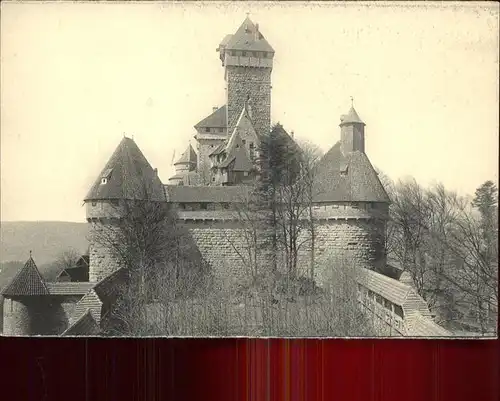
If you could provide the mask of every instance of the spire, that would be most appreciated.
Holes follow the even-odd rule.
[[[351,107],[348,113],[344,115],[341,116],[341,121],[340,126],[348,124],[361,124],[365,125],[365,123],[363,122],[354,108],[353,103],[353,98],[351,95]]]
[[[191,141],[189,141],[189,144],[187,148],[182,154],[180,158],[174,163],[174,165],[183,164],[196,164],[197,162],[197,157],[195,152],[192,146],[191,145]]]
[[[49,295],[49,291],[32,257],[32,253],[30,250],[30,257],[22,268],[18,272],[6,288],[2,291],[2,295],[7,296],[28,296]]]
[[[340,124],[341,134],[341,150],[344,155],[351,152],[356,151],[364,152],[365,148],[365,123],[363,122],[354,108],[353,103],[353,96],[350,97],[351,103],[351,107],[349,111],[346,115],[342,115]]]

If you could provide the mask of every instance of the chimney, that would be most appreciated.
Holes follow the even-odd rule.
[[[291,131],[291,137],[293,140],[294,136],[294,131]]]
[[[156,168],[154,168],[154,173],[156,177],[158,174],[158,169]]]
[[[255,39],[257,42],[260,38],[259,25],[260,24],[256,23],[255,28]]]
[[[218,109],[218,107],[216,106],[213,107],[213,112],[216,112]]]

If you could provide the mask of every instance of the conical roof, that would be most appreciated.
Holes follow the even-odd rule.
[[[162,184],[156,172],[149,163],[135,142],[130,138],[124,137],[99,175],[85,198],[85,201],[94,200],[128,199],[161,201],[165,200],[165,197]]]
[[[3,297],[16,296],[32,296],[49,295],[49,291],[32,257],[30,257],[23,267],[19,271],[7,287],[6,286],[2,292]]]
[[[196,164],[197,162],[197,156],[191,144],[189,144],[188,147],[181,156],[174,164],[174,165],[183,164]]]
[[[356,123],[365,125],[365,123],[363,122],[354,108],[355,107],[351,107],[348,113],[349,114],[343,115],[341,117],[341,121],[340,126],[347,124]]]
[[[259,51],[270,52],[274,52],[274,50],[264,37],[255,24],[247,17],[237,31],[229,39],[227,36],[223,39],[228,43],[224,46],[230,50]]]
[[[356,202],[377,202],[390,203],[389,198],[374,169],[365,153],[357,151],[344,155],[341,150],[340,142],[337,142],[323,157],[318,164],[315,175],[313,189],[313,198],[315,202],[349,201]]]

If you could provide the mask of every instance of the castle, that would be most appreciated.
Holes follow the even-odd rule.
[[[196,152],[190,144],[175,164],[175,173],[165,186],[133,139],[124,137],[90,189],[84,200],[88,222],[96,232],[113,224],[113,219],[120,219],[120,205],[123,200],[140,199],[170,203],[177,209],[178,222],[187,229],[200,252],[220,279],[237,280],[245,274],[236,248],[243,243],[241,223],[231,210],[231,205],[241,202],[255,178],[260,138],[271,129],[271,78],[275,52],[258,27],[247,17],[236,32],[223,38],[217,50],[225,72],[226,104],[217,108],[195,125]],[[365,152],[365,124],[352,106],[340,120],[340,139],[323,157],[318,164],[313,187],[313,215],[317,227],[314,245],[304,247],[301,255],[305,261],[313,251],[318,263],[331,253],[347,253],[366,271],[357,288],[362,299],[370,299],[376,309],[378,297],[384,298],[392,319],[403,322],[406,314],[413,316],[415,311],[428,325],[426,335],[446,335],[433,326],[427,305],[410,287],[394,278],[381,274],[387,264],[384,241],[389,199]],[[107,247],[91,241],[89,253],[89,282],[45,283],[31,257],[9,286],[4,289],[4,334],[19,335],[37,334],[90,335],[98,333],[100,320],[113,303],[113,286],[123,278],[123,268]],[[405,313],[405,303],[409,299],[401,293],[410,294],[414,301]],[[293,143],[292,138],[282,126],[277,126],[281,134]],[[316,279],[321,284],[321,271]],[[399,329],[399,333],[404,335],[405,329]]]

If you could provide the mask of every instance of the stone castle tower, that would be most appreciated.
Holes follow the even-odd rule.
[[[108,276],[120,267],[119,261],[113,248],[115,240],[113,238],[124,212],[125,201],[146,200],[158,202],[165,202],[165,196],[162,184],[155,169],[153,169],[136,144],[131,138],[124,137],[92,186],[84,200],[86,207],[87,220],[91,225],[89,255],[90,259],[89,274],[89,281],[96,282]]]
[[[227,105],[227,121],[228,133],[232,132],[243,109],[247,103],[257,133],[261,135],[270,130],[271,100],[271,76],[274,54],[274,50],[263,36],[259,29],[259,25],[254,23],[247,17],[235,34],[225,36],[218,48],[222,64],[225,68],[226,93]]]
[[[203,184],[207,185],[212,183],[209,172],[211,167],[210,156],[215,149],[228,141],[236,128],[244,110],[251,121],[253,128],[259,136],[268,132],[271,124],[271,75],[275,51],[260,32],[258,24],[255,24],[247,17],[236,33],[224,37],[217,50],[225,72],[224,76],[226,88],[226,104],[221,107],[214,107],[212,113],[195,125],[198,156],[198,170]]]

